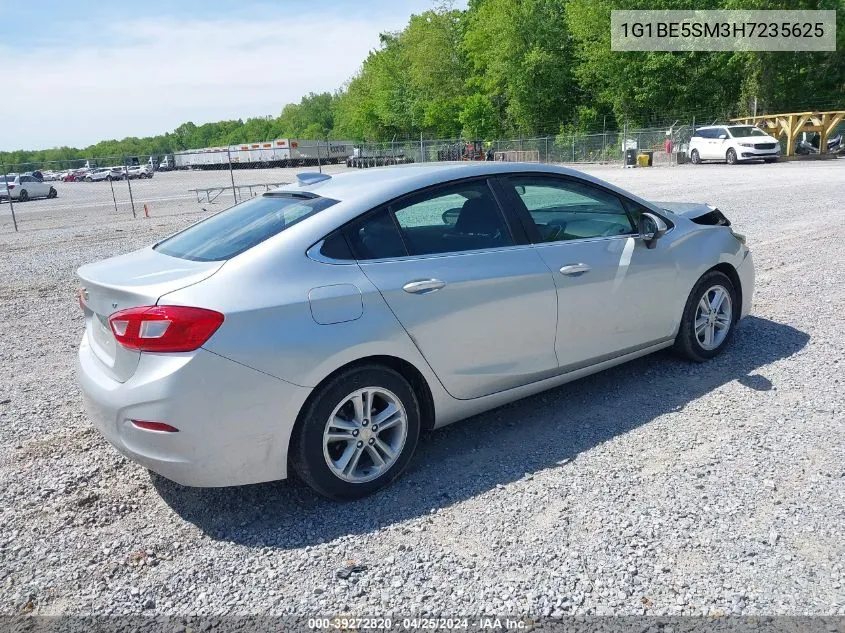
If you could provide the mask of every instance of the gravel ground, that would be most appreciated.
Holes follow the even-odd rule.
[[[341,504],[322,500],[296,481],[226,489],[190,489],[175,485],[120,457],[88,424],[73,377],[73,358],[82,330],[73,271],[81,264],[139,247],[206,214],[185,189],[220,182],[227,174],[163,174],[134,188],[137,204],[151,200],[153,218],[132,220],[123,201],[115,214],[106,184],[62,184],[59,199],[18,205],[21,233],[12,232],[8,205],[0,206],[0,565],[0,614],[269,614],[484,613],[545,615],[582,614],[845,614],[845,459],[842,311],[845,300],[845,160],[817,163],[636,169],[589,167],[589,171],[651,199],[713,201],[745,232],[756,259],[758,282],[753,311],[724,355],[709,363],[695,366],[660,353],[425,435],[408,473],[390,488],[366,500]],[[292,174],[276,170],[238,174],[240,182],[268,182]]]

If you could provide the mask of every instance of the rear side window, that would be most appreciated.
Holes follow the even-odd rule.
[[[511,246],[513,241],[507,226],[486,182],[470,182],[452,185],[415,195],[392,207],[404,241],[411,255],[421,255],[464,251]]]
[[[221,212],[157,244],[154,249],[163,254],[195,261],[220,261],[229,259],[253,247],[298,222],[337,203],[336,200],[309,195],[272,193],[257,197]]]
[[[347,227],[346,233],[357,259],[366,260],[407,256],[407,252],[396,224],[388,209],[384,208],[368,215]]]

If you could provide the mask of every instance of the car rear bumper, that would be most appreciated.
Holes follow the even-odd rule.
[[[283,479],[287,476],[287,449],[295,420],[311,389],[285,382],[205,350],[182,354],[142,354],[138,368],[130,379],[121,384],[105,374],[84,336],[77,358],[77,376],[83,395],[86,410],[95,427],[123,455],[153,471],[182,485],[206,487],[238,485]],[[178,432],[149,431],[137,428],[130,420],[163,422],[177,428]]]

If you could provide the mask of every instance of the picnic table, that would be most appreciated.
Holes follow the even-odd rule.
[[[219,195],[225,192],[235,190],[238,199],[244,199],[242,192],[246,189],[250,198],[256,195],[253,191],[257,189],[259,192],[289,184],[288,182],[274,182],[272,183],[260,183],[244,184],[221,186],[201,188],[192,188],[187,190],[197,195],[197,202],[201,202],[204,196],[208,203],[213,203]]]

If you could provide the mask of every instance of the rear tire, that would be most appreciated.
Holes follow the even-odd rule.
[[[29,200],[29,196],[28,192],[24,189],[22,189],[19,194],[19,202],[25,202]]]
[[[408,381],[393,369],[381,365],[369,364],[351,368],[338,374],[316,390],[300,414],[291,443],[290,460],[293,469],[306,484],[321,495],[338,500],[356,499],[369,495],[393,481],[408,466],[416,446],[420,429],[420,407],[415,393]],[[379,419],[384,428],[377,428]],[[385,462],[379,466],[377,458]],[[365,403],[371,403],[368,411]]]
[[[726,153],[726,160],[727,164],[731,165],[735,165],[737,162],[737,154],[733,148],[729,148]]]
[[[701,163],[701,159],[698,150],[692,150],[690,157],[692,163],[697,165]]]
[[[703,362],[716,356],[725,348],[732,338],[741,308],[734,285],[726,275],[718,271],[710,271],[700,278],[690,293],[683,312],[681,324],[675,340],[673,349],[679,354],[695,362]],[[704,301],[711,307],[708,311],[704,309]],[[726,295],[719,301],[720,291]]]
[[[57,192],[55,188],[54,187],[50,187],[47,197],[47,198],[52,199],[57,197]]]

